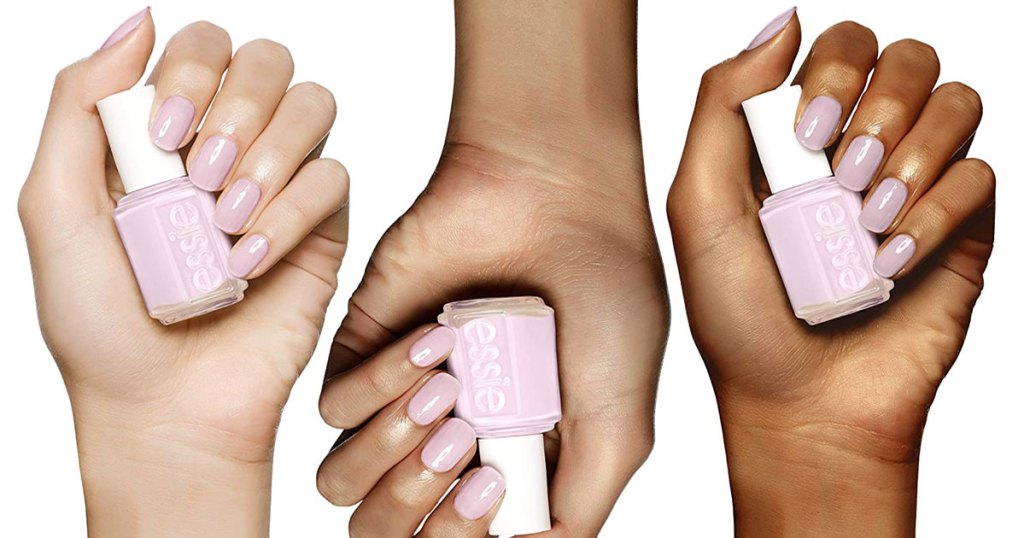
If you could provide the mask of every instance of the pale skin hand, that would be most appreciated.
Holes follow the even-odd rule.
[[[40,322],[47,343],[60,368],[73,406],[90,534],[135,536],[182,535],[259,536],[268,533],[271,459],[276,426],[291,387],[313,350],[332,294],[347,237],[347,176],[338,162],[315,158],[334,117],[334,103],[328,91],[309,83],[289,87],[293,65],[285,47],[268,41],[247,43],[234,54],[226,32],[208,23],[191,24],[172,38],[150,80],[157,85],[157,99],[178,94],[195,103],[198,115],[180,145],[191,170],[192,142],[217,134],[231,136],[239,146],[239,157],[227,183],[243,174],[260,183],[265,197],[239,234],[263,233],[270,242],[269,253],[247,277],[251,285],[242,304],[166,328],[148,316],[114,225],[112,212],[122,186],[108,158],[106,143],[94,102],[133,85],[141,76],[154,45],[154,25],[147,13],[140,25],[122,40],[63,70],[58,76],[37,155],[19,202],[32,263]],[[227,69],[227,78],[200,133],[194,131]]]
[[[650,451],[653,441],[654,394],[667,333],[668,314],[663,271],[654,237],[644,183],[637,112],[635,49],[635,5],[617,2],[581,2],[456,3],[456,88],[446,145],[438,167],[426,190],[380,241],[335,340],[321,402],[321,413],[330,425],[353,429],[374,415],[381,406],[363,392],[346,391],[343,374],[418,324],[433,321],[444,303],[462,298],[537,294],[555,308],[564,419],[548,436],[549,461],[554,462],[550,498],[554,527],[549,536],[596,536],[623,488]],[[415,509],[384,521],[367,536],[407,536],[408,521],[426,517]],[[384,377],[373,387],[389,401],[404,392],[398,380]],[[330,477],[321,476],[321,490],[337,503],[354,501],[331,496]]]
[[[918,454],[928,407],[962,345],[993,243],[994,175],[984,161],[960,160],[981,117],[981,103],[973,89],[956,83],[933,88],[940,66],[932,48],[908,39],[889,45],[876,62],[877,44],[870,30],[852,23],[837,24],[817,39],[812,56],[797,77],[804,91],[803,106],[817,94],[836,96],[848,117],[871,69],[875,75],[844,136],[836,131],[827,145],[835,144],[834,170],[854,137],[870,132],[885,143],[886,155],[867,192],[883,178],[896,177],[910,185],[910,199],[882,237],[910,233],[917,242],[917,251],[896,277],[896,287],[888,304],[813,328],[793,316],[756,214],[768,192],[762,171],[734,164],[747,162],[753,150],[740,102],[784,83],[801,39],[795,16],[782,32],[763,45],[712,68],[705,74],[679,171],[667,204],[692,333],[707,365],[717,395],[725,435],[739,536],[904,536],[913,534]]]

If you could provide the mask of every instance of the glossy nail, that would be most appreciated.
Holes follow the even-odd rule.
[[[467,478],[455,497],[453,505],[456,511],[462,518],[469,520],[479,519],[488,513],[501,496],[505,489],[505,478],[493,467],[484,466]]]
[[[462,385],[452,376],[446,373],[438,373],[430,378],[409,401],[406,411],[414,423],[421,425],[426,425],[431,423],[439,417],[453,405],[458,396]]]
[[[882,233],[891,226],[907,199],[908,191],[906,184],[902,181],[894,178],[887,178],[880,183],[866,202],[859,218],[860,222],[864,228],[876,233]]]
[[[183,97],[175,95],[167,98],[162,104],[150,129],[150,136],[153,142],[157,147],[169,151],[176,150],[181,144],[191,129],[195,114],[195,107],[191,101]]]
[[[214,191],[221,187],[233,165],[238,152],[237,147],[233,141],[228,138],[219,135],[208,138],[203,144],[192,163],[189,173],[190,178],[195,185],[203,190]]]
[[[267,239],[264,235],[255,234],[236,244],[232,249],[228,257],[227,262],[229,273],[236,278],[244,278],[252,272],[256,267],[267,255],[269,248],[269,244]]]
[[[874,177],[881,163],[884,152],[884,146],[877,138],[867,135],[863,135],[855,138],[847,148],[834,174],[839,183],[850,190],[863,191]]]
[[[798,8],[792,7],[776,17],[763,28],[755,37],[746,48],[748,51],[758,47],[770,40],[783,30],[789,23]]]
[[[409,359],[415,366],[424,367],[431,365],[445,355],[449,353],[453,350],[456,340],[455,332],[449,327],[439,326],[432,329],[411,345],[409,352]]]
[[[886,246],[879,252],[874,261],[874,269],[881,277],[890,278],[898,273],[907,263],[916,251],[916,241],[910,236],[903,233],[892,238]]]
[[[457,418],[453,418],[443,423],[434,433],[424,447],[421,453],[421,460],[427,467],[436,472],[446,472],[452,469],[465,455],[475,442],[475,432],[469,424]]]
[[[150,7],[146,7],[126,20],[109,36],[101,46],[99,50],[104,50],[111,47],[129,35],[140,26],[150,12]]]
[[[841,104],[834,98],[823,94],[814,98],[806,107],[796,130],[796,135],[799,142],[807,148],[815,151],[823,149],[837,129],[842,113]]]
[[[247,179],[238,179],[222,196],[216,207],[214,215],[214,223],[222,230],[229,233],[233,233],[242,229],[259,201],[261,194],[259,187],[255,182]]]

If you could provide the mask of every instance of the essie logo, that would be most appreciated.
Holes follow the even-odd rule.
[[[183,276],[197,291],[205,293],[214,290],[223,283],[225,276],[218,266],[216,255],[212,249],[211,240],[203,223],[200,210],[192,201],[181,201],[170,206],[166,217],[171,227],[167,237],[176,249],[176,257],[184,270]]]
[[[834,282],[845,291],[857,291],[865,287],[870,279],[870,274],[859,249],[855,232],[851,227],[849,216],[840,203],[832,200],[819,205],[814,209],[815,239],[823,248],[825,256],[824,264],[834,277]]]
[[[510,363],[505,349],[501,346],[499,330],[492,321],[485,319],[474,319],[461,328],[466,346],[465,351],[468,359],[470,381],[469,392],[476,410],[485,415],[494,415],[504,412],[515,413],[514,397],[512,393],[512,381],[509,375]]]

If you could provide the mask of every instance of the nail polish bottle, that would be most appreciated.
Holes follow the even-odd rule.
[[[186,175],[184,166],[178,151],[164,151],[152,144],[148,130],[148,124],[155,91],[154,86],[143,86],[110,96],[98,102],[97,106],[126,195],[117,202],[114,214],[115,223],[134,273],[149,315],[166,325],[207,313],[241,301],[247,282],[230,277],[226,262],[232,241],[212,223],[215,199],[212,193],[196,188]]]
[[[549,530],[551,526],[548,502],[547,479],[543,434],[552,429],[561,418],[561,410],[556,351],[554,311],[536,296],[460,301],[447,304],[438,319],[440,323],[455,330],[457,336],[454,348],[447,362],[448,371],[461,382],[463,389],[456,402],[455,415],[472,425],[477,435],[481,463],[496,468],[506,479],[505,498],[490,528],[491,534],[503,536],[529,534]]]
[[[801,93],[800,86],[788,86],[749,99],[742,104],[772,195],[765,200],[759,214],[762,225],[795,315],[812,326],[886,302],[893,285],[892,281],[875,274],[872,264],[878,245],[876,237],[858,223],[863,201],[860,194],[842,187],[834,177],[824,151],[809,150],[798,142],[793,131],[793,118]]]

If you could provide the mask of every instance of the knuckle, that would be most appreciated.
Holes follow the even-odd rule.
[[[286,196],[281,196],[274,200],[276,218],[280,222],[286,223],[288,225],[294,225],[294,223],[304,223],[311,222],[313,218],[308,208],[296,199]]]
[[[701,93],[708,91],[712,92],[726,83],[725,79],[726,75],[725,63],[723,62],[712,67],[706,70],[702,76],[700,84]]]
[[[842,40],[847,41],[851,39],[856,39],[863,40],[867,43],[877,43],[874,32],[869,28],[855,21],[847,20],[835,24],[826,31],[826,33],[835,32]]]
[[[910,104],[911,97],[901,93],[897,90],[879,88],[873,91],[871,98],[871,109],[873,113],[882,118],[886,118],[903,119],[903,121],[911,120],[916,116],[918,109]]]
[[[361,500],[351,493],[349,488],[344,480],[344,473],[333,473],[326,470],[322,465],[317,474],[316,484],[319,492],[327,501],[336,506],[351,506],[357,503]]]
[[[928,228],[934,228],[941,229],[949,226],[959,220],[957,216],[959,212],[954,206],[952,201],[944,197],[939,196],[923,197],[914,207],[919,207],[922,217],[920,220],[926,223]]]
[[[333,118],[336,115],[337,109],[336,99],[331,91],[325,87],[315,82],[304,82],[292,87],[291,92],[296,95],[300,96],[304,104],[310,108],[314,113],[325,114]]]
[[[324,192],[331,196],[333,205],[337,206],[345,203],[349,195],[350,181],[347,169],[339,161],[329,158],[321,158],[309,164],[315,167],[325,186]]]
[[[54,93],[57,94],[72,90],[78,85],[80,78],[79,73],[81,70],[81,62],[76,62],[61,69],[57,74],[54,81]]]
[[[965,176],[968,181],[972,182],[974,188],[987,192],[994,192],[996,183],[996,177],[994,171],[986,161],[975,158],[969,158],[959,162],[957,166]]]
[[[963,113],[979,116],[982,114],[983,106],[981,98],[977,91],[971,87],[961,82],[949,82],[940,86],[935,90],[935,94],[947,100],[949,104],[957,110]]]
[[[346,410],[344,406],[339,403],[340,399],[336,397],[335,392],[330,389],[331,385],[329,384],[324,387],[319,400],[318,405],[319,412],[324,422],[333,427],[347,430],[358,426]]]
[[[228,32],[221,27],[208,21],[203,20],[194,22],[184,27],[177,35],[194,34],[198,35],[204,42],[204,46],[216,45],[222,48],[226,48],[230,50],[231,44],[231,40]]]
[[[261,38],[246,43],[239,48],[237,55],[254,55],[271,61],[293,66],[293,60],[289,49],[284,45],[278,42],[265,38]]]
[[[824,80],[827,80],[831,86],[850,87],[855,87],[859,89],[867,74],[866,70],[846,58],[830,58],[822,62],[821,68]]]
[[[934,48],[930,45],[924,42],[910,38],[906,38],[894,42],[887,46],[883,54],[896,55],[900,57],[905,58],[915,63],[919,63],[938,66],[939,62],[939,58]]]
[[[418,510],[420,503],[419,501],[421,493],[418,488],[412,487],[399,487],[392,483],[387,483],[383,488],[382,492],[385,498],[385,502],[389,508],[393,513],[410,513]]]

